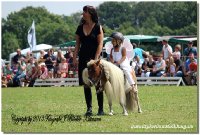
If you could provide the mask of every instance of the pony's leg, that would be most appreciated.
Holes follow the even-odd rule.
[[[123,114],[126,116],[128,116],[128,113],[125,107],[124,103],[120,102],[121,107],[122,105],[123,110]]]
[[[109,108],[109,112],[110,110],[109,115],[113,115],[112,104],[112,93],[113,95],[112,91],[112,87],[109,81],[107,81],[104,86],[104,89],[108,100]]]
[[[133,89],[134,94],[135,98],[138,108],[138,113],[142,113],[141,107],[140,106],[138,94],[137,85],[135,85]]]

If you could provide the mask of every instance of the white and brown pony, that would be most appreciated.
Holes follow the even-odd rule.
[[[85,84],[86,85],[90,87],[94,84],[101,92],[101,90],[105,91],[106,96],[107,96],[109,107],[110,110],[109,115],[113,115],[112,104],[113,99],[115,99],[119,102],[123,109],[123,114],[128,116],[127,109],[131,111],[135,110],[136,106],[138,107],[138,113],[142,112],[140,107],[137,89],[137,83],[136,84],[134,88],[136,89],[134,90],[132,89],[124,75],[123,71],[118,67],[110,62],[109,62],[105,60],[101,59],[99,60],[90,60],[87,64],[87,68],[85,68],[82,74],[83,80]],[[135,82],[137,82],[135,74],[133,70],[133,77]]]

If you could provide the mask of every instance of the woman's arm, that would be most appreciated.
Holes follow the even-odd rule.
[[[80,48],[80,38],[77,34],[76,36],[76,42],[75,49],[73,55],[73,65],[77,65],[77,60],[76,60],[78,52]]]
[[[110,52],[110,60],[113,64],[114,62],[113,57],[112,54],[113,47]]]
[[[98,47],[95,55],[95,59],[96,61],[99,57],[102,51],[103,45],[103,40],[104,36],[103,31],[101,25],[100,28],[100,33],[97,38],[98,42]]]

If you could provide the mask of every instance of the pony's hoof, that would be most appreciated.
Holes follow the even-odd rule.
[[[138,113],[142,113],[142,110],[138,110]]]
[[[113,113],[111,112],[108,114],[111,116],[113,116]]]
[[[126,112],[125,111],[124,116],[128,116],[128,113]]]

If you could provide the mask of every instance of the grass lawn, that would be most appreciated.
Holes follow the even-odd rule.
[[[118,103],[113,104],[114,113],[113,117],[108,115],[108,106],[106,96],[104,96],[104,110],[106,115],[101,117],[96,115],[98,108],[94,87],[92,90],[93,94],[93,113],[96,114],[89,119],[87,119],[83,116],[86,110],[83,88],[81,87],[44,87],[22,88],[2,88],[2,132],[11,133],[11,132],[20,133],[30,132],[33,133],[45,133],[49,132],[54,133],[101,133],[99,132],[110,133],[118,132],[125,133],[161,133],[165,132],[170,133],[198,133],[198,94],[196,86],[187,86],[183,87],[169,86],[139,86],[139,93],[140,101],[143,113],[140,114],[136,112],[129,112],[129,116],[122,116],[122,109]],[[26,120],[32,120],[29,124]],[[168,128],[162,128],[162,126],[168,126]]]

